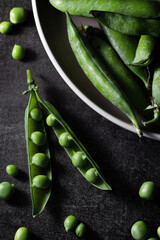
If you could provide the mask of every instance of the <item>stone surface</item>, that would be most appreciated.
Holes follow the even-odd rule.
[[[22,226],[28,227],[32,233],[32,239],[43,240],[66,240],[77,239],[74,233],[65,233],[63,222],[66,216],[71,214],[75,215],[88,226],[88,233],[85,239],[100,240],[126,240],[131,239],[130,232],[131,225],[138,220],[145,220],[153,229],[154,234],[156,229],[160,225],[159,218],[160,211],[159,202],[159,196],[154,202],[148,202],[139,198],[138,193],[139,188],[144,181],[153,180],[159,185],[160,175],[160,143],[156,141],[145,138],[140,139],[136,135],[125,130],[108,121],[99,115],[82,102],[65,83],[52,65],[45,52],[38,35],[34,22],[31,10],[31,3],[27,0],[22,1],[10,0],[11,1],[0,0],[0,21],[8,20],[10,8],[17,6],[23,6],[30,10],[28,22],[24,24],[15,26],[10,35],[0,35],[0,182],[5,181],[15,183],[16,191],[13,199],[9,202],[0,201],[0,239],[7,240],[13,239],[15,231]],[[39,86],[39,91],[42,97],[53,103],[84,144],[92,156],[102,169],[107,181],[113,188],[113,192],[104,192],[97,189],[87,183],[72,164],[70,160],[59,145],[56,138],[52,132],[49,133],[50,146],[52,158],[53,176],[53,186],[52,195],[43,213],[34,220],[31,215],[31,203],[29,191],[28,172],[27,159],[25,146],[24,125],[24,113],[28,100],[28,96],[23,96],[22,92],[27,89],[25,69],[30,69]],[[23,62],[15,61],[11,56],[11,52],[15,43],[19,44],[27,49],[27,54]],[[14,164],[18,166],[20,170],[20,174],[17,178],[13,178],[7,175],[5,169],[8,164]]]

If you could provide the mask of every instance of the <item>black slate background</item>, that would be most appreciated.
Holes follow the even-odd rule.
[[[1,34],[0,37],[0,182],[5,181],[15,183],[16,191],[14,196],[10,202],[0,201],[0,240],[13,240],[15,231],[21,226],[25,226],[29,228],[32,234],[32,239],[47,240],[77,239],[74,233],[65,233],[63,223],[65,217],[71,214],[75,215],[88,226],[88,233],[85,239],[100,240],[126,240],[131,239],[130,232],[130,228],[133,223],[138,220],[146,220],[152,229],[152,236],[155,236],[156,229],[160,224],[159,216],[160,212],[159,195],[156,201],[150,202],[146,202],[138,197],[138,191],[141,184],[147,180],[154,180],[159,187],[160,173],[160,142],[145,138],[140,139],[134,134],[119,127],[100,116],[79,99],[65,83],[52,65],[43,48],[36,29],[31,9],[31,5],[30,1],[0,0],[0,21],[8,20],[10,8],[17,6],[23,6],[29,10],[29,18],[27,23],[21,25],[15,26],[11,34],[7,36]],[[105,176],[108,182],[113,188],[113,192],[104,192],[95,188],[88,183],[84,179],[71,164],[70,160],[58,144],[55,136],[49,131],[49,139],[52,158],[53,176],[53,186],[52,195],[43,213],[34,220],[31,215],[31,203],[29,191],[27,158],[25,147],[24,124],[24,113],[28,100],[28,96],[23,96],[22,92],[27,89],[25,69],[30,69],[39,87],[39,92],[42,97],[53,103],[84,144],[92,156],[102,169]],[[16,43],[20,44],[26,48],[26,56],[23,62],[14,61],[11,56],[12,47]],[[20,169],[20,173],[17,178],[13,178],[7,175],[5,171],[6,166],[11,163],[16,164]]]

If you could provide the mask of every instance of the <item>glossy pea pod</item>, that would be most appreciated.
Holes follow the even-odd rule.
[[[145,110],[149,103],[149,99],[147,99],[147,95],[144,89],[139,85],[137,80],[135,76],[132,73],[125,65],[112,47],[107,43],[106,39],[101,36],[101,31],[97,31],[99,30],[91,27],[88,27],[88,28],[85,34],[86,34],[89,42],[94,49],[105,64],[107,68],[109,68],[117,80],[118,83],[121,87],[130,101],[131,103],[135,108],[142,116],[146,116],[147,115]]]
[[[128,100],[126,96],[119,86],[110,70],[108,70],[101,60],[90,45],[86,40],[82,33],[79,31],[72,21],[68,13],[66,13],[67,19],[67,24],[68,36],[71,47],[73,51],[78,62],[86,75],[99,92],[128,117],[136,128],[138,134],[141,135],[141,133],[137,120]]]
[[[137,37],[126,35],[122,33],[112,30],[104,25],[102,22],[100,25],[104,33],[112,46],[118,54],[122,60],[132,72],[142,80],[146,88],[149,89],[150,87],[149,83],[150,75],[149,71],[147,67],[132,66],[128,65],[128,64],[132,62],[135,56],[136,51],[139,39]]]
[[[159,37],[160,35],[160,30],[159,26],[160,24],[160,20],[156,19],[148,19],[136,18],[128,16],[121,14],[108,12],[98,11],[91,11],[91,13],[97,20],[98,21],[113,30],[120,32],[124,34],[136,36],[145,35],[150,35],[155,37]]]
[[[30,188],[32,203],[32,213],[34,217],[42,212],[46,205],[51,193],[51,186],[52,176],[50,160],[50,154],[48,145],[47,141],[45,128],[39,104],[34,89],[34,81],[31,77],[29,69],[27,72],[27,78],[28,76],[27,82],[29,86],[29,90],[24,93],[30,92],[29,102],[25,112],[25,129],[26,145],[28,158],[29,174],[30,184]],[[34,159],[37,154],[45,155],[48,162],[47,166],[41,165],[41,160],[35,161]],[[35,113],[39,110],[39,116]]]
[[[148,35],[142,35],[140,38],[136,51],[135,57],[131,65],[140,66],[146,66],[150,65],[154,58],[154,51],[156,42],[156,38],[152,36]]]
[[[83,16],[87,17],[91,17],[91,15],[89,14],[91,10],[95,10],[112,12],[119,13],[136,17],[145,18],[155,18],[160,16],[160,5],[159,1],[141,0],[142,1],[136,0],[95,0],[49,0],[52,5],[59,10],[63,12],[68,12],[73,15]]]

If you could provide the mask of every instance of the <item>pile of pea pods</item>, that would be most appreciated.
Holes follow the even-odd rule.
[[[50,3],[59,10],[66,13],[67,21],[67,27],[69,42],[77,60],[87,77],[102,95],[106,98],[128,117],[136,129],[139,136],[143,135],[142,134],[135,111],[140,114],[144,126],[153,125],[159,126],[160,112],[159,113],[160,104],[160,78],[159,47],[158,45],[160,33],[160,4],[159,0],[125,0],[125,2],[121,0],[95,0],[82,0],[80,4],[78,0],[50,0]],[[96,29],[90,26],[86,26],[76,27],[69,14],[85,17],[94,17],[99,24],[100,29]]]

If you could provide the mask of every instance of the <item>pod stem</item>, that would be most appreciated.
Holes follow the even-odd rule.
[[[27,72],[27,78],[28,90],[24,91],[23,94],[25,95],[33,90],[38,90],[38,86],[35,85],[35,82],[31,75],[31,74],[30,70],[25,71]]]
[[[154,118],[146,122],[142,122],[144,126],[145,126],[156,123],[156,122],[160,121],[160,113],[159,109],[155,109],[157,110],[154,110]]]

